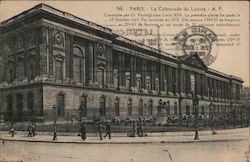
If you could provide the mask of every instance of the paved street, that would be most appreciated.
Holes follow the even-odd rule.
[[[172,162],[185,162],[246,162],[245,153],[248,150],[249,138],[248,129],[236,129],[238,130],[222,131],[215,135],[207,134],[209,132],[200,132],[200,141],[194,141],[191,132],[180,133],[170,133],[167,135],[151,134],[147,137],[138,137],[134,138],[124,137],[115,137],[110,140],[108,138],[101,141],[95,136],[89,138],[85,141],[81,141],[79,136],[59,136],[57,141],[62,143],[54,143],[51,136],[41,135],[34,138],[28,138],[23,135],[18,135],[11,139],[8,134],[1,133],[1,138],[5,140],[4,144],[1,142],[0,151],[0,160],[13,161],[22,160],[25,162],[41,161],[80,162],[84,161],[97,162],[101,161],[112,162]],[[7,141],[9,140],[17,140],[15,141]],[[44,143],[46,142],[53,142],[51,143]]]

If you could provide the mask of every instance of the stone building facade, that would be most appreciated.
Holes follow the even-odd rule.
[[[219,115],[237,110],[240,106],[240,92],[243,82],[240,78],[213,70],[205,66],[198,55],[182,56],[178,57],[138,43],[115,34],[109,29],[66,13],[44,4],[40,4],[6,21],[1,22],[0,73],[0,111],[6,120],[23,121],[33,118],[45,121],[51,120],[53,116],[52,106],[56,104],[58,120],[65,120],[70,117],[78,118],[80,113],[82,117],[88,120],[101,119],[135,119],[139,117],[150,119],[157,117],[159,102],[165,102],[166,110],[166,116],[173,116],[177,117],[194,114],[193,103],[194,96],[198,101],[198,114],[209,115],[212,111]]]

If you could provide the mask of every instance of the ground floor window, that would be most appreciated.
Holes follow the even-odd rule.
[[[174,102],[174,115],[177,115],[177,102]]]
[[[28,114],[30,116],[34,115],[34,94],[32,92],[28,92],[27,96],[27,100]]]
[[[12,121],[13,119],[13,97],[10,93],[7,97],[7,114],[8,120]]]
[[[149,108],[148,106],[149,110],[149,115],[153,115],[153,100],[150,99],[149,102]]]
[[[128,106],[127,104],[128,108],[128,116],[131,116],[132,114],[132,99],[129,99],[128,102]]]
[[[87,117],[87,98],[84,94],[82,97],[81,95],[80,102],[80,109],[79,107],[80,111],[80,115],[84,117]]]
[[[119,98],[116,98],[115,101],[114,105],[115,109],[115,112],[116,116],[120,116],[120,111],[119,107],[120,109],[119,104]]]
[[[190,106],[188,104],[186,107],[186,115],[190,115]]]
[[[65,98],[64,94],[60,94],[62,93],[58,94],[57,99],[57,115],[60,116],[64,116],[65,102],[64,96]]]
[[[104,96],[100,97],[99,101],[99,105],[100,107],[99,106],[100,116],[105,116],[106,114],[106,98],[107,97]]]
[[[139,116],[142,116],[143,114],[143,100],[141,98],[139,101]]]

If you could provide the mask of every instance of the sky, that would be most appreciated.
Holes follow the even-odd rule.
[[[152,8],[160,8],[164,11],[164,8],[182,8],[186,7],[193,10],[197,9],[208,8],[212,9],[213,7],[217,9],[221,7],[221,10],[216,12],[226,14],[230,17],[230,15],[238,13],[240,16],[239,27],[210,27],[210,29],[216,33],[223,35],[225,32],[227,36],[231,34],[240,34],[237,38],[239,40],[237,46],[218,46],[216,49],[217,59],[208,67],[224,73],[237,76],[244,80],[243,86],[250,86],[249,83],[249,43],[249,3],[247,2],[213,1],[208,3],[208,1],[196,3],[198,2],[172,1],[168,2],[160,1],[156,3],[155,1],[91,1],[0,1],[0,21],[3,21],[12,17],[24,11],[29,9],[42,2],[60,10],[64,11],[79,17],[110,28],[113,30],[125,29],[127,28],[115,25],[118,22],[111,22],[111,20],[103,15],[108,14],[116,14],[121,12],[117,10],[117,7],[122,7],[126,10],[121,13],[129,13],[135,12],[136,14],[141,13],[157,13],[152,11]],[[174,27],[162,27],[159,32],[163,34],[169,33],[172,34],[177,34],[185,27]],[[131,8],[144,7],[144,11],[131,11]],[[205,13],[201,11],[192,11],[191,13]],[[136,39],[139,37],[129,36],[127,37],[131,39]],[[174,12],[160,11],[158,13],[172,13]],[[175,54],[173,51],[168,51],[164,51]]]

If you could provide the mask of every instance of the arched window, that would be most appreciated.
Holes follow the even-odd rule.
[[[115,100],[114,106],[115,108],[115,112],[116,116],[120,116],[120,109],[119,104],[119,100],[118,96]]]
[[[78,47],[74,47],[73,50],[73,73],[74,81],[78,83],[80,83],[84,82],[84,77],[85,73],[84,75],[85,65],[85,58],[84,54],[80,48]]]
[[[141,98],[139,101],[139,116],[142,116],[143,114],[143,100]]]
[[[99,106],[100,116],[105,116],[106,114],[106,97],[105,96],[101,96],[99,100],[99,104],[100,108]]]
[[[63,93],[59,93],[57,96],[57,115],[60,116],[64,116],[65,102],[65,97]]]
[[[149,111],[149,115],[153,115],[153,100],[151,98],[149,101],[149,107],[148,105],[149,110],[147,111]]]
[[[87,96],[83,95],[80,97],[80,108],[79,108],[81,113],[80,114],[81,116],[86,117],[87,117]]]
[[[27,96],[27,100],[28,114],[30,116],[34,115],[34,94],[32,92],[28,92]]]
[[[7,116],[8,120],[12,121],[13,119],[13,97],[10,93],[7,97]]]
[[[133,99],[129,98],[127,106],[128,110],[128,116],[131,116],[132,114],[132,100]]]

